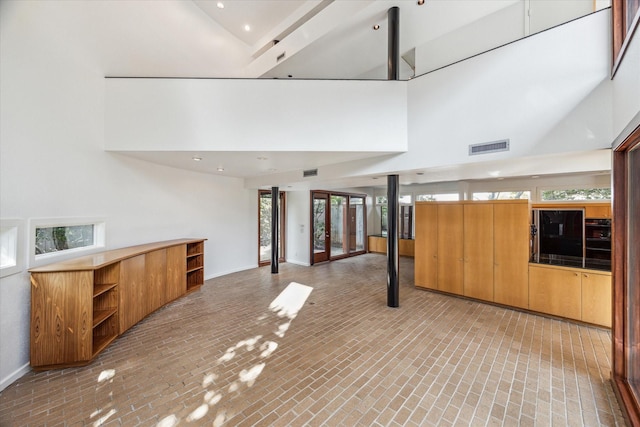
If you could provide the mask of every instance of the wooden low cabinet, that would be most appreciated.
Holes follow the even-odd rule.
[[[148,315],[167,303],[198,289],[204,283],[204,240],[181,239],[137,246],[99,253],[67,261],[31,269],[31,327],[30,362],[32,367],[39,370],[86,365],[121,334]]]
[[[529,264],[529,297],[530,309],[536,311],[607,327],[611,327],[611,276],[608,272],[556,266]]]

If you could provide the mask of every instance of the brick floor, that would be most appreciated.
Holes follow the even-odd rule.
[[[201,290],[158,310],[121,336],[89,366],[27,374],[0,393],[0,426],[174,426],[178,425],[277,426],[490,426],[497,425],[548,426],[608,426],[625,425],[609,381],[611,342],[610,331],[413,288],[413,259],[401,258],[400,308],[386,307],[386,257],[369,254],[310,267],[281,263],[279,275],[271,275],[269,266],[208,280]],[[314,288],[302,308],[293,318],[279,316],[268,306],[293,281]]]

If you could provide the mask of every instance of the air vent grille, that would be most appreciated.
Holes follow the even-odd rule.
[[[317,176],[318,174],[318,169],[316,168],[316,169],[303,170],[303,177],[310,177]]]
[[[509,151],[509,138],[504,140],[494,141],[485,143],[469,145],[469,155],[474,155],[491,153],[503,151]]]

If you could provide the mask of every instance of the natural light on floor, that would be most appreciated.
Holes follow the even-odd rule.
[[[255,352],[250,358],[246,368],[240,370],[237,374],[236,380],[228,384],[216,384],[220,376],[213,370],[204,376],[202,386],[204,390],[203,403],[191,411],[184,421],[193,422],[200,420],[228,394],[240,392],[243,386],[252,387],[266,366],[265,359],[272,355],[278,347],[278,343],[262,335],[256,335],[238,342],[235,346],[228,348],[224,354],[215,361],[216,368],[232,360],[241,353]],[[257,320],[261,322],[266,321],[271,313],[276,315],[273,333],[275,337],[283,338],[291,323],[305,303],[313,288],[292,281],[270,304],[266,313],[259,316]],[[161,419],[157,427],[173,427],[179,424],[180,420],[174,413]],[[221,410],[216,415],[212,426],[219,426],[235,414],[228,414]]]
[[[184,420],[189,423],[200,420],[209,413],[209,410],[221,401],[225,395],[241,392],[241,386],[252,387],[266,365],[265,359],[272,355],[278,347],[278,342],[267,339],[262,335],[256,335],[238,342],[235,346],[228,348],[224,354],[216,360],[214,367],[218,367],[232,360],[241,352],[247,353],[257,351],[249,359],[248,367],[237,372],[236,379],[229,384],[216,384],[220,376],[213,369],[204,376],[201,386],[204,390],[203,403],[192,410]],[[272,333],[275,337],[283,338],[292,321],[304,305],[313,288],[292,281],[271,303],[266,311],[257,318],[258,322],[267,322],[270,315],[276,315]],[[117,413],[116,409],[107,407],[94,411],[89,418],[95,419],[92,426],[96,427],[104,425],[110,417]],[[97,380],[98,389],[112,383],[116,373],[114,369],[108,369],[101,372]],[[173,427],[179,425],[181,419],[174,414],[162,418],[157,427]],[[220,426],[234,414],[227,414],[222,410],[217,413],[212,426]],[[108,393],[112,397],[112,390]]]

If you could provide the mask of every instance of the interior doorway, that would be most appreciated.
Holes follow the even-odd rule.
[[[271,265],[272,243],[272,217],[272,195],[270,190],[259,190],[259,215],[258,219],[259,225],[258,245],[259,261],[259,266]],[[278,249],[278,258],[280,262],[285,262],[285,244],[286,192],[279,192],[279,199],[278,220],[279,224]]]

